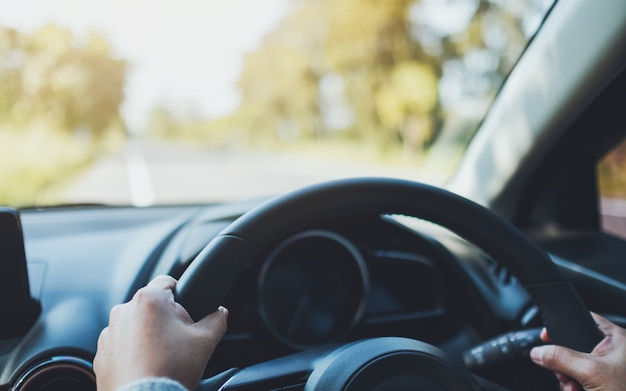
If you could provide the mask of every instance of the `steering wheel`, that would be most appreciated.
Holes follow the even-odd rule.
[[[176,295],[177,299],[196,321],[214,310],[226,297],[232,285],[247,264],[255,260],[260,252],[284,237],[324,219],[369,214],[373,215],[398,214],[421,218],[443,226],[476,245],[511,271],[520,281],[539,307],[543,322],[553,343],[589,353],[602,337],[587,309],[570,282],[565,281],[546,253],[514,226],[482,206],[443,189],[410,181],[382,178],[359,178],[322,183],[277,197],[244,214],[225,229],[205,247],[179,279]],[[204,383],[207,390],[230,379],[221,389],[228,390],[259,389],[269,381],[292,376],[302,382],[306,381],[305,390],[326,390],[331,391],[403,389],[450,390],[477,390],[486,389],[464,368],[451,360],[439,349],[415,340],[385,337],[351,343],[331,351],[308,351],[287,358],[262,363],[245,369],[236,375],[231,371]]]

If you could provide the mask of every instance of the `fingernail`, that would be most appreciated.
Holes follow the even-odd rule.
[[[221,306],[219,306],[218,309],[220,311],[226,321],[228,318],[229,313],[228,311],[225,307]]]
[[[542,361],[544,349],[543,347],[534,347],[530,352],[530,357],[532,361],[538,364],[541,364],[543,360]]]

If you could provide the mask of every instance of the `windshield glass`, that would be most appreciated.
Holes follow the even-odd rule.
[[[14,206],[92,203],[146,205],[231,200],[271,195],[322,180],[354,176],[391,176],[442,184],[451,173],[500,86],[553,3],[547,0],[182,0],[8,0],[0,3],[0,204]]]

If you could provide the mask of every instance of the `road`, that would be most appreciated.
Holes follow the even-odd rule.
[[[240,152],[208,150],[190,145],[152,141],[130,140],[122,152],[104,157],[79,177],[62,196],[66,202],[101,202],[111,204],[130,204],[138,206],[190,202],[202,202],[251,198],[276,194],[313,183],[336,178],[359,176],[392,176],[415,179],[416,172],[412,170],[353,163],[339,163],[334,160],[299,156],[294,154],[276,154],[256,152]]]
[[[334,160],[293,155],[251,152],[213,151],[189,145],[162,142],[134,140],[128,143],[125,149],[117,154],[104,157],[77,179],[62,196],[65,202],[95,202],[141,206],[160,204],[208,202],[227,200],[247,199],[277,194],[313,183],[331,179],[358,176],[392,176],[417,180],[417,170],[401,169],[374,165],[339,162]],[[604,230],[626,238],[626,200],[603,198],[600,204]]]

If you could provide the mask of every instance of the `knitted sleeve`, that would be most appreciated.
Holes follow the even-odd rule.
[[[168,378],[146,378],[126,385],[119,388],[115,391],[188,391],[183,385],[176,381]]]

